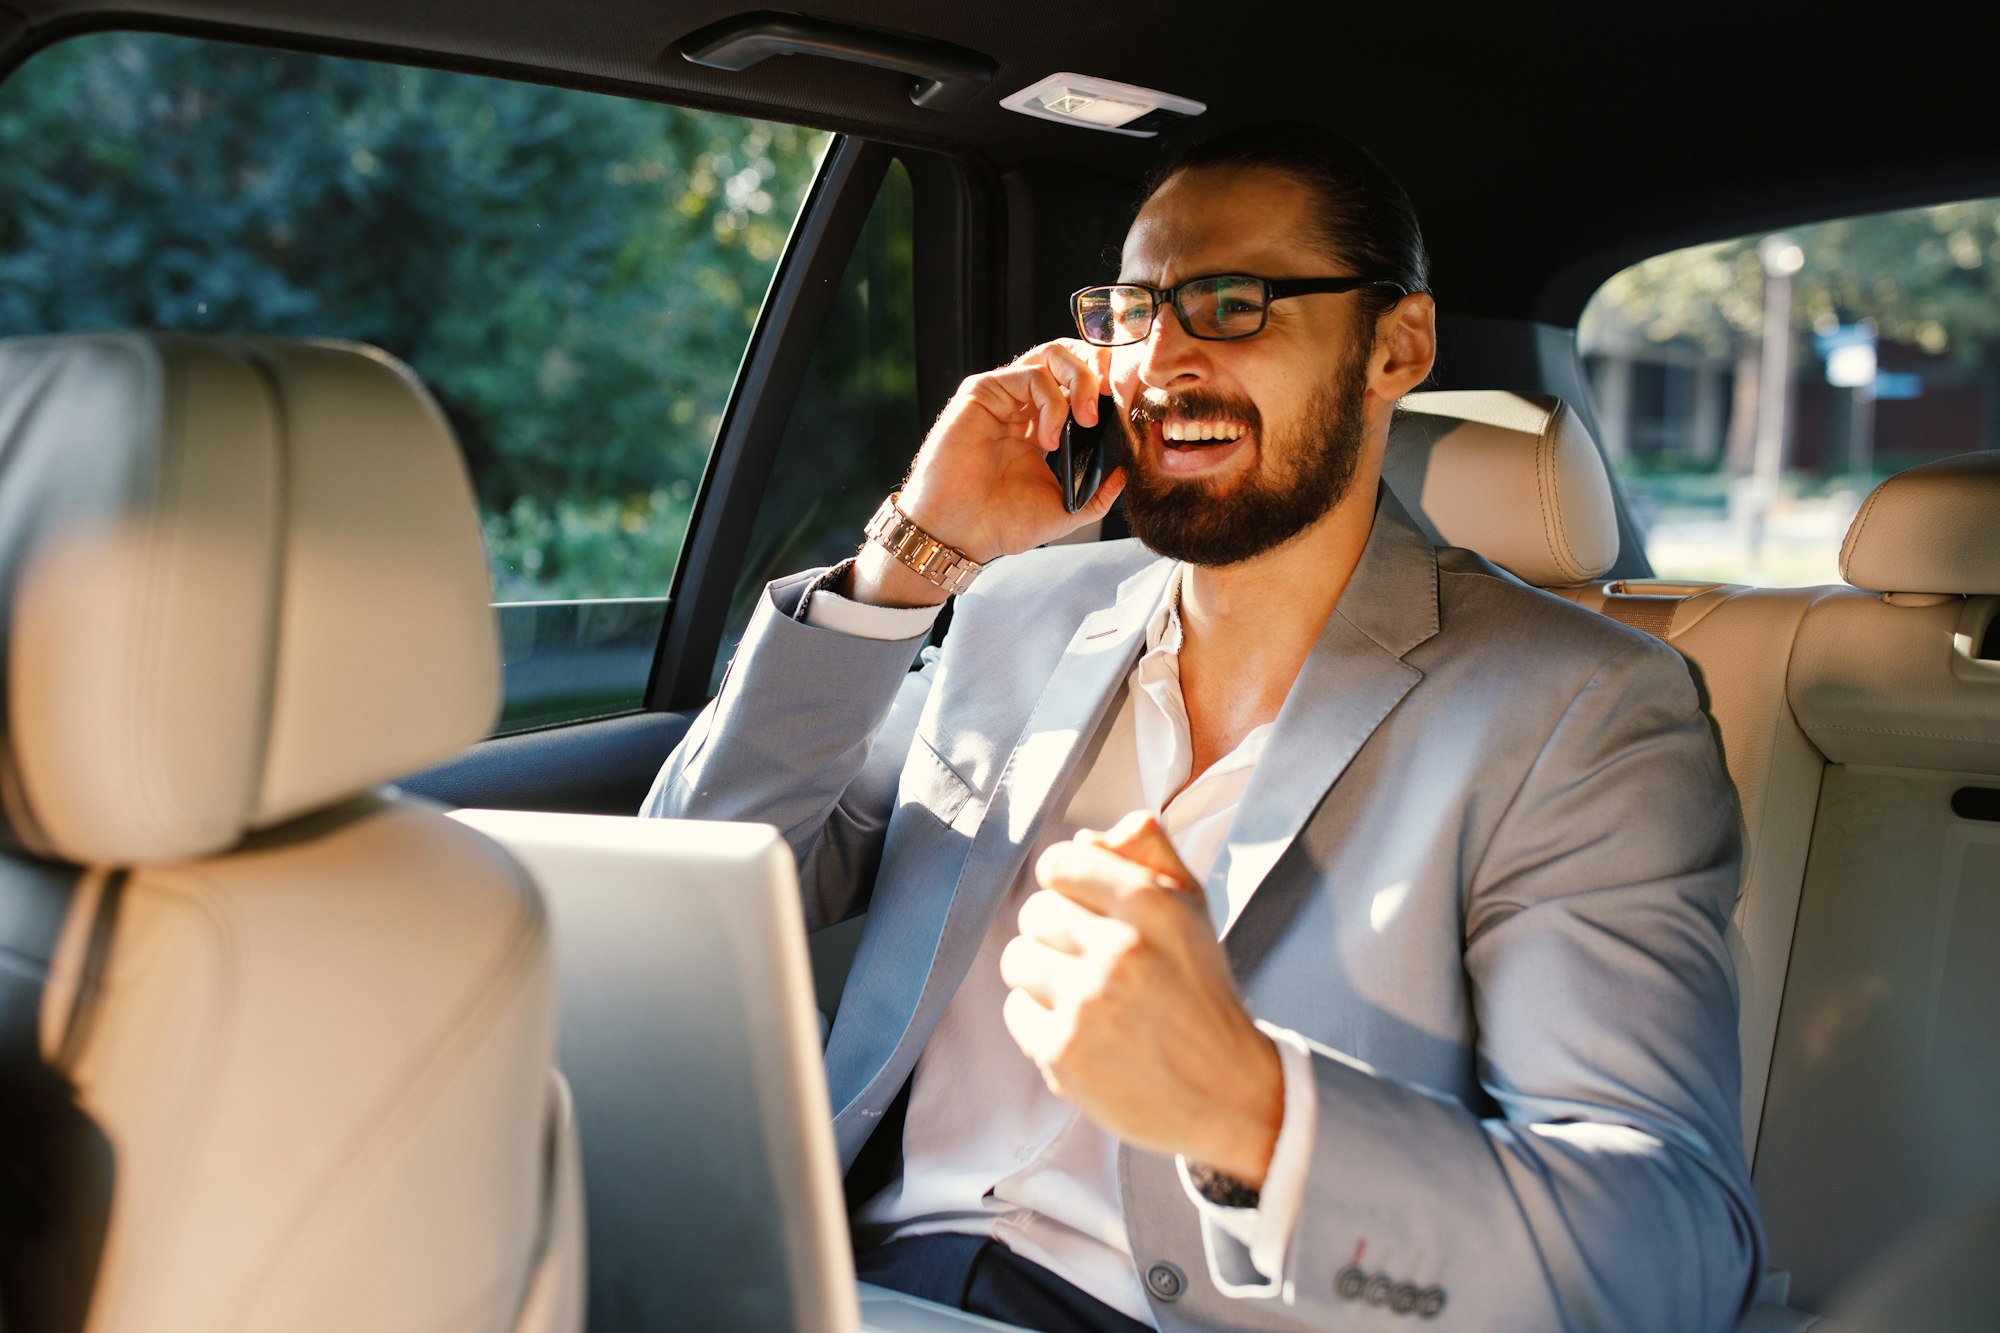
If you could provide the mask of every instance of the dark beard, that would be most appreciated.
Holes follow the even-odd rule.
[[[1225,566],[1255,557],[1287,541],[1321,518],[1345,495],[1353,481],[1363,438],[1363,404],[1366,386],[1366,357],[1356,355],[1340,372],[1316,388],[1295,438],[1275,441],[1258,429],[1260,471],[1247,479],[1225,482],[1219,495],[1209,479],[1177,481],[1127,465],[1128,479],[1123,499],[1129,530],[1147,547],[1170,558],[1201,566]],[[1234,410],[1189,395],[1176,401],[1203,415],[1253,417],[1255,411]]]

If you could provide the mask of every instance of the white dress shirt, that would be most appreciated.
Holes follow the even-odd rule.
[[[1096,751],[1080,765],[1063,808],[1048,820],[982,942],[980,950],[915,1066],[900,1178],[863,1206],[856,1220],[872,1242],[945,1232],[989,1236],[1137,1321],[1152,1324],[1149,1305],[1129,1247],[1116,1171],[1119,1142],[1051,1093],[1004,1027],[1000,954],[1016,933],[1020,905],[1037,887],[1032,870],[1042,850],[1084,828],[1106,829],[1135,808],[1154,811],[1188,871],[1204,881],[1224,845],[1228,826],[1273,727],[1264,723],[1191,782],[1191,735],[1178,674],[1180,568],[1146,629],[1146,650],[1129,676]],[[1252,1263],[1269,1277],[1279,1274],[1299,1209],[1315,1124],[1315,1095],[1307,1047],[1295,1034],[1259,1023],[1279,1047],[1284,1083],[1283,1123],[1257,1208],[1223,1208],[1198,1195],[1181,1161],[1182,1178],[1193,1202],[1251,1248]],[[815,626],[868,637],[902,639],[925,632],[937,610],[874,607],[819,591],[805,613]],[[1207,907],[1219,935],[1234,923],[1252,886],[1212,894]]]

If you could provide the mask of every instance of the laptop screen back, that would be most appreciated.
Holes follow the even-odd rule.
[[[768,826],[465,809],[455,816],[505,845],[539,881],[551,914],[558,958],[561,1013],[558,1060],[573,1090],[582,1151],[589,1236],[589,1326],[593,1329],[726,1329],[743,1333],[852,1333],[857,1324],[856,1294],[793,859],[786,844]]]

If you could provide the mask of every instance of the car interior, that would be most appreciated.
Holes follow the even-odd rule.
[[[1407,186],[1426,229],[1440,314],[1437,370],[1392,427],[1384,479],[1429,535],[1671,645],[1686,659],[1735,789],[1745,855],[1729,940],[1739,987],[1744,1132],[1769,1248],[1744,1331],[2000,1329],[2000,527],[2000,391],[1974,448],[1899,471],[1865,492],[1837,550],[1841,582],[1772,588],[1656,572],[1579,345],[1579,318],[1612,274],[1678,248],[1853,216],[2000,195],[2000,147],[1982,103],[1991,19],[1862,7],[1693,4],[1617,15],[1462,6],[1401,10],[1189,3],[959,6],[840,0],[785,14],[694,0],[559,7],[453,0],[0,0],[0,153],[30,154],[8,131],[9,92],[112,36],[347,62],[765,122],[825,136],[797,178],[709,182],[777,229],[731,352],[687,381],[707,402],[686,478],[657,488],[685,519],[654,587],[508,593],[499,547],[529,511],[491,506],[479,472],[497,428],[471,421],[416,347],[309,314],[218,325],[58,308],[89,266],[40,259],[0,196],[0,287],[40,262],[50,302],[15,320],[0,290],[0,630],[8,665],[0,748],[1,976],[0,1330],[998,1328],[865,1290],[859,1311],[797,1275],[830,1224],[825,1184],[770,1177],[773,1161],[831,1170],[769,1099],[797,1069],[737,1070],[738,1101],[683,1095],[660,1043],[701,1041],[653,957],[606,911],[601,860],[532,852],[520,818],[596,816],[573,836],[611,846],[727,668],[749,593],[775,574],[840,558],[960,379],[1071,330],[1068,293],[1111,278],[1142,180],[1165,153],[1214,133],[1277,118],[1314,120],[1362,141]],[[672,1122],[721,1105],[748,1109],[764,1147],[736,1225],[686,1228],[658,1195],[720,1150]],[[832,1018],[860,921],[809,939],[810,991],[773,1003]],[[887,255],[908,298],[904,342],[853,316],[852,291],[888,292]],[[518,415],[571,382],[541,350],[499,390]],[[907,390],[887,409],[874,393],[859,349],[897,364]],[[138,243],[101,262],[121,282],[157,260]],[[560,490],[560,440],[589,434],[572,422],[538,437]],[[478,218],[454,215],[438,234],[485,246]],[[76,83],[77,120],[114,91]],[[672,870],[674,845],[631,853]]]

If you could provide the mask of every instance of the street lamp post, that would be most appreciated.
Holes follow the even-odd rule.
[[[1765,276],[1765,305],[1759,372],[1757,423],[1748,503],[1745,507],[1747,555],[1753,566],[1761,567],[1769,512],[1777,496],[1783,467],[1790,377],[1792,279],[1803,268],[1804,253],[1794,238],[1782,232],[1764,237],[1757,249]]]

